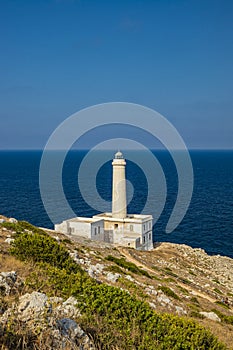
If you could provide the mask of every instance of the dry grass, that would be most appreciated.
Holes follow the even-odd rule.
[[[233,350],[233,343],[232,339],[233,331],[233,326],[220,323],[206,319],[202,319],[204,320],[199,320],[199,324],[200,323],[206,328],[210,329],[210,330],[214,335],[218,337],[219,340],[226,344],[229,349],[229,350]]]

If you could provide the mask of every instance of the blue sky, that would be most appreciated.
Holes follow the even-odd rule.
[[[89,0],[1,0],[0,6],[0,149],[43,148],[52,131],[68,116],[85,107],[103,102],[118,101],[138,103],[154,109],[166,117],[178,130],[189,148],[233,148],[233,0],[197,0],[191,1],[146,0],[142,1],[132,0],[117,1]]]

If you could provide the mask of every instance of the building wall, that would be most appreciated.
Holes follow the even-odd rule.
[[[64,221],[60,224],[55,224],[55,231],[62,232],[60,233],[68,234],[68,222],[66,221]]]
[[[93,240],[104,241],[104,221],[102,220],[99,221],[91,223],[91,239]]]
[[[89,239],[91,238],[91,224],[88,222],[74,222],[70,221],[68,224],[68,233],[72,235],[76,235]]]

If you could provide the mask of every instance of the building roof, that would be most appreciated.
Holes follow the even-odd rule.
[[[93,218],[85,217],[77,217],[73,218],[65,221],[72,222],[79,222],[92,223],[104,220],[102,218],[92,217]]]
[[[117,222],[134,223],[138,223],[145,222],[149,220],[152,220],[152,215],[133,214],[128,214],[127,217],[123,218],[116,218],[112,216],[112,213],[111,213],[105,212],[107,213],[103,213],[93,216],[93,218],[97,218],[106,220],[111,221]]]

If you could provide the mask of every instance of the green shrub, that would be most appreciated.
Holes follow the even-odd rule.
[[[178,275],[171,271],[165,271],[167,275],[169,275],[176,278],[177,276],[178,278]]]
[[[187,279],[182,277],[179,277],[179,281],[180,281],[185,284],[190,285],[191,283],[192,282]]]
[[[215,304],[219,304],[217,305],[221,306],[226,309],[229,309],[229,306],[225,304],[225,303],[220,301],[216,301]]]
[[[131,272],[139,275],[143,275],[149,278],[152,278],[148,272],[142,269],[141,269],[134,264],[134,263],[126,261],[125,258],[117,258],[113,256],[109,255],[106,258],[106,260],[116,263],[117,265],[126,269]]]
[[[163,291],[164,294],[175,299],[180,300],[179,296],[173,291],[168,287],[166,286],[159,286],[159,288],[158,289]]]
[[[204,317],[201,313],[200,315],[200,312],[196,311],[191,311],[190,314],[191,317],[200,318],[200,319],[204,319]]]
[[[64,268],[70,272],[77,272],[81,269],[74,261],[70,256],[67,250],[54,239],[47,235],[43,235],[36,233],[35,234],[29,233],[21,233],[14,241],[10,250],[11,254],[15,256],[21,260],[29,260],[35,262],[46,262],[53,266],[60,268]]]
[[[222,295],[223,294],[218,288],[214,288],[214,291],[219,294]]]
[[[30,231],[34,233],[43,234],[41,235],[46,235],[45,231],[44,231],[25,221],[19,221],[15,223],[5,222],[0,224],[1,226],[6,228],[11,231],[15,231],[17,233],[15,234],[20,234],[26,231]]]
[[[199,305],[199,301],[198,301],[197,297],[193,297],[189,300],[192,300],[190,301],[196,304]]]
[[[104,270],[115,273],[126,274],[124,270],[122,270],[119,266],[115,265],[110,265],[112,266],[109,266]]]
[[[189,274],[194,275],[192,276],[197,276],[196,273],[195,273],[191,270],[189,270]]]
[[[179,285],[177,285],[177,286],[183,294],[188,295],[189,295],[189,291],[181,286]]]

